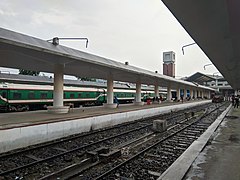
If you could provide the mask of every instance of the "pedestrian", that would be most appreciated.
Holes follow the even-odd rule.
[[[114,96],[114,103],[118,104],[117,105],[117,109],[119,105],[119,102],[116,96]]]
[[[236,106],[238,109],[239,103],[239,97],[237,96],[233,99],[235,99],[234,109]]]
[[[183,104],[183,95],[181,95],[181,101]]]
[[[233,94],[231,98],[232,104],[233,107],[234,105],[234,100],[235,102],[234,98],[235,99]]]

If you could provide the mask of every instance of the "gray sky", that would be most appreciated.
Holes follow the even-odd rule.
[[[185,49],[185,55],[183,55],[181,50],[182,46],[194,42],[191,38],[160,0],[65,0],[0,0],[0,17],[1,27],[46,40],[55,37],[89,37],[89,45],[86,50],[84,41],[60,41],[60,44],[101,56],[117,61],[122,62],[128,61],[130,65],[132,65],[152,71],[158,70],[162,74],[162,53],[165,51],[174,51],[176,54],[176,77],[188,76],[198,71],[208,74],[212,74],[218,71],[213,65],[208,67],[204,71],[203,66],[211,62],[196,44]],[[5,68],[0,68],[0,72],[6,70]]]

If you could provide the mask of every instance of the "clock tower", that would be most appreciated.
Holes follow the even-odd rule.
[[[163,74],[168,76],[175,77],[175,53],[172,51],[168,51],[170,52],[163,52]]]

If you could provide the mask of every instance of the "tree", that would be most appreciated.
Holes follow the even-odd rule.
[[[40,73],[39,71],[33,71],[29,70],[19,69],[19,74],[26,75],[38,76]]]
[[[78,77],[76,76],[77,79],[84,81],[94,81],[95,83],[96,79],[87,77]]]

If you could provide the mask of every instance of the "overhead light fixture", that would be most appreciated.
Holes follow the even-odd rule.
[[[184,56],[184,48],[192,45],[195,45],[197,43],[193,43],[189,44],[182,46],[182,52]]]
[[[52,42],[53,45],[59,45],[59,40],[85,40],[86,42],[86,49],[88,45],[88,38],[63,38],[55,37],[52,39],[46,41],[48,42]]]

